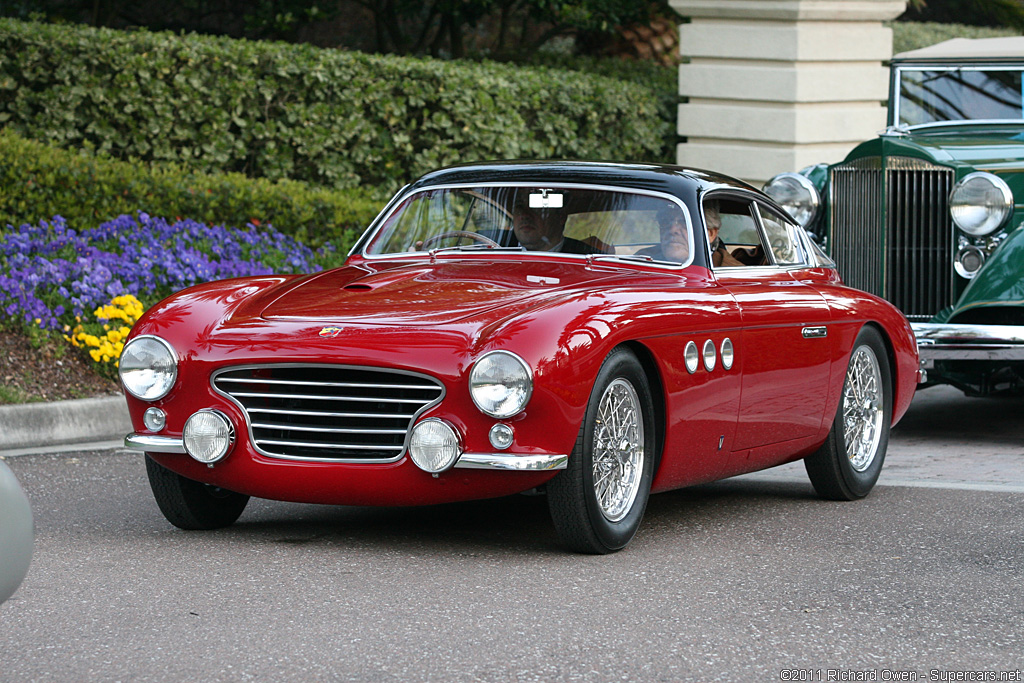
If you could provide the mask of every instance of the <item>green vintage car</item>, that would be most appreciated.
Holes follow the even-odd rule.
[[[856,146],[840,164],[820,164],[772,178],[764,189],[814,235],[836,262],[845,283],[881,296],[898,306],[912,323],[918,342],[925,384],[952,384],[970,395],[1024,394],[1024,81],[1024,36],[973,40],[957,39],[894,56],[892,60],[888,128],[876,138]]]

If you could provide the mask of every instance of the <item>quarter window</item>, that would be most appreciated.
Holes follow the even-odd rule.
[[[807,262],[802,243],[798,235],[798,229],[790,222],[765,207],[758,206],[765,232],[775,263],[781,265],[799,265]]]

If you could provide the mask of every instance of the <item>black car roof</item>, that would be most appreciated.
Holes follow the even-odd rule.
[[[466,164],[448,167],[425,174],[407,188],[411,191],[430,186],[504,182],[543,183],[574,183],[617,186],[668,193],[686,200],[709,189],[738,188],[757,191],[753,187],[734,178],[708,171],[664,164],[573,161],[497,161]]]

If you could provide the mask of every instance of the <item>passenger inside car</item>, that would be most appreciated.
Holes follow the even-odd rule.
[[[719,202],[715,200],[710,200],[704,204],[705,221],[708,239],[712,258],[712,262],[715,267],[731,267],[746,265],[734,257],[727,248],[725,244],[719,236],[722,224]]]

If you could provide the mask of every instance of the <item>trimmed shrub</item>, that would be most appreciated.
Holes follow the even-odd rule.
[[[341,252],[345,252],[384,204],[361,189],[331,190],[287,180],[252,179],[240,174],[204,174],[173,164],[148,165],[137,161],[118,161],[89,153],[64,150],[21,138],[8,130],[0,130],[0,225],[34,223],[58,214],[77,230],[142,210],[154,215],[189,218],[207,223],[240,226],[272,223],[275,228],[316,248],[329,241]]]
[[[658,98],[647,88],[611,78],[547,68],[369,55],[307,46],[144,31],[127,32],[0,19],[0,121],[26,136],[66,147],[87,146],[115,157],[186,163],[200,171],[228,171],[272,179],[290,178],[328,186],[378,185],[390,190],[425,171],[462,161],[525,158],[659,160],[669,122],[660,117]]]
[[[661,148],[656,157],[647,160],[657,162],[675,164],[677,146],[679,139],[677,132],[678,106],[680,102],[679,87],[679,68],[674,66],[666,66],[653,61],[632,60],[617,58],[600,58],[581,56],[569,56],[540,52],[531,58],[531,64],[569,70],[585,74],[604,76],[645,88],[658,107],[658,116],[666,123],[663,132]]]
[[[893,29],[893,54],[925,47],[954,38],[984,38],[1020,35],[1020,32],[1012,29],[1001,29],[955,24],[945,24],[930,22],[893,22],[886,24]]]

